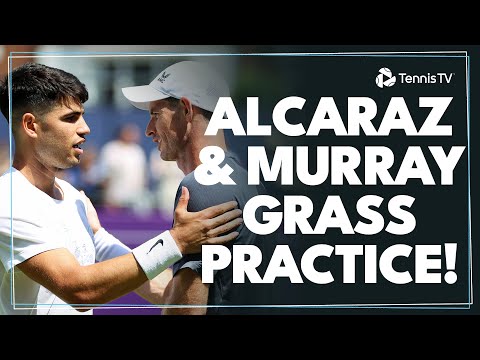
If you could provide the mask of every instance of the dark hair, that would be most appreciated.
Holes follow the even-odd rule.
[[[62,104],[67,105],[72,101],[82,104],[88,100],[88,92],[85,85],[74,75],[59,69],[36,63],[26,63],[14,69],[11,74],[12,90],[11,88],[12,102],[12,120],[20,119],[24,113],[30,112],[37,116],[39,116],[47,112],[56,105]],[[9,117],[9,84],[8,74],[0,85],[0,109],[8,121]]]

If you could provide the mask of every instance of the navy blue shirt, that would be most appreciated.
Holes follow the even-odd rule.
[[[208,186],[199,184],[194,177],[194,172],[187,175],[179,185],[175,201],[175,208],[181,194],[181,186],[187,186],[190,195],[187,211],[194,212],[222,203],[234,200],[238,202],[238,206],[242,211],[247,201],[256,196],[265,193],[264,187],[260,185],[248,185],[248,177],[247,172],[239,163],[234,154],[227,152],[221,167],[227,164],[234,170],[229,176],[237,185],[227,185],[219,184]],[[245,275],[245,284],[233,284],[232,273],[232,262],[227,268],[217,271],[214,276],[214,281],[209,287],[208,305],[239,305],[258,304],[264,302],[262,298],[262,292],[254,289],[254,284],[248,284],[248,279]],[[262,236],[252,233],[243,223],[235,230],[239,232],[239,237],[225,245],[232,251],[232,245],[244,244],[255,245],[261,247]],[[186,255],[172,266],[174,276],[180,269],[189,268],[201,275],[202,263],[200,254]],[[237,313],[239,310],[226,307],[212,308],[207,308],[207,314],[226,313]],[[256,217],[261,216],[259,210]]]

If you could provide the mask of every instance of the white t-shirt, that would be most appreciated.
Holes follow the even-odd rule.
[[[59,248],[67,248],[77,259],[81,265],[88,265],[127,253],[131,250],[118,240],[108,236],[108,243],[96,241],[87,219],[85,199],[82,194],[67,182],[57,178],[56,182],[63,191],[64,200],[55,200],[30,183],[21,172],[13,168],[0,177],[0,305],[0,314],[66,314],[85,315],[92,314],[92,310],[85,312],[78,312],[44,287],[32,280],[14,266],[33,256],[46,251]]]

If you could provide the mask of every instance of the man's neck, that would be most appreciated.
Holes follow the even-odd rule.
[[[216,146],[222,148],[224,152],[227,152],[226,144],[223,136],[203,136],[197,138],[196,141],[193,141],[187,145],[185,151],[178,157],[177,161],[177,165],[181,171],[182,170],[185,175],[187,175],[195,170],[198,166],[202,164],[199,154],[202,149],[208,146]]]
[[[19,156],[15,156],[13,161],[12,166],[23,174],[27,180],[40,190],[44,192],[51,197],[57,199],[62,198],[55,184],[55,178],[57,171],[49,169],[43,165],[37,162],[33,161],[26,161]]]

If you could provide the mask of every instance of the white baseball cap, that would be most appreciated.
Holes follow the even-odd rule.
[[[205,63],[193,61],[184,61],[173,64],[164,70],[148,85],[130,87],[122,88],[123,95],[136,107],[142,110],[149,110],[149,103],[155,101],[171,97],[177,98],[186,97],[195,105],[205,110],[213,112],[218,101],[219,97],[226,97],[230,96],[229,87],[225,80],[215,71],[210,66]]]

